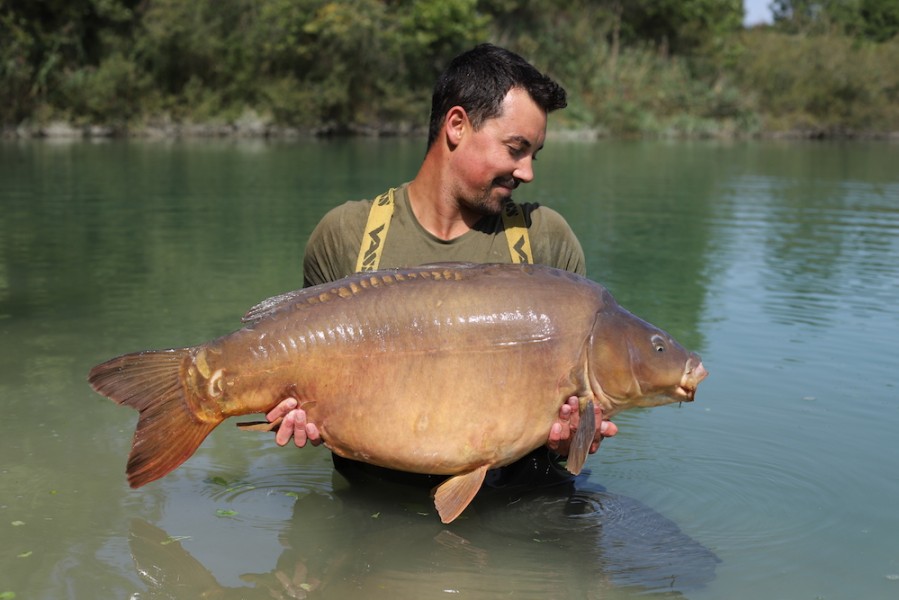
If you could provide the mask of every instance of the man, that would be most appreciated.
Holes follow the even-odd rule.
[[[434,85],[426,156],[414,180],[371,201],[348,202],[330,211],[311,234],[304,259],[304,286],[311,286],[340,279],[357,271],[452,261],[483,262],[533,262],[585,274],[585,261],[581,246],[565,220],[555,211],[535,204],[513,205],[512,192],[521,184],[534,180],[533,164],[544,143],[548,113],[566,106],[565,90],[518,55],[490,44],[482,44],[454,59]],[[307,422],[305,413],[291,397],[267,414],[269,422],[284,417],[275,440],[284,446],[292,436],[297,446],[322,442],[316,425]],[[562,408],[548,435],[547,447],[564,456],[578,423],[577,398],[571,398]],[[596,436],[590,452],[596,452],[603,437],[616,435],[618,427],[603,419],[598,406]],[[353,462],[334,456],[339,470]],[[490,410],[489,398],[485,398],[484,411]],[[508,221],[512,213],[520,221]],[[385,423],[385,435],[389,435],[389,423]]]

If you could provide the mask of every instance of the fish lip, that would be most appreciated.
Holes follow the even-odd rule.
[[[681,401],[686,402],[690,402],[694,401],[696,391],[696,387],[689,387],[682,385],[680,385],[675,388],[675,394],[679,399]]]
[[[683,375],[681,381],[675,389],[675,395],[679,397],[683,401],[690,402],[694,400],[698,384],[708,376],[708,372],[705,368],[699,356],[695,356],[688,361]]]

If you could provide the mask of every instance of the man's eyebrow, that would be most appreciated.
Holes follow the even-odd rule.
[[[511,135],[505,140],[508,142],[516,142],[524,146],[529,147],[532,145],[529,139],[524,136],[520,135]]]

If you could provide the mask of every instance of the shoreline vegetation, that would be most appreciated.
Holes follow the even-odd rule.
[[[189,139],[258,139],[278,141],[336,137],[365,137],[380,138],[403,137],[426,137],[428,131],[423,127],[390,127],[380,130],[371,127],[341,131],[334,131],[323,128],[301,129],[267,122],[251,111],[234,122],[149,124],[145,126],[120,129],[102,124],[80,125],[63,121],[55,121],[42,125],[3,126],[0,130],[0,140],[61,140],[164,139],[168,140]],[[731,130],[701,133],[676,131],[633,134],[625,136],[594,128],[555,128],[551,122],[547,134],[548,139],[589,141],[626,138],[639,139],[757,139],[836,140],[842,139],[899,141],[899,131],[823,131],[811,129],[741,132]]]
[[[626,138],[838,138],[899,139],[899,0],[773,0],[774,24],[744,29],[742,0],[571,0],[561,7],[553,0],[343,0],[42,0],[0,0],[0,137],[8,139],[55,138],[272,138],[425,135],[432,81],[450,58],[484,40],[515,50],[559,81],[569,91],[569,107],[550,118],[550,135],[581,139]]]

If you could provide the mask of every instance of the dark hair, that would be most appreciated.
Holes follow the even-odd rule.
[[[429,125],[428,148],[435,142],[447,112],[454,106],[460,106],[465,109],[474,128],[478,129],[486,120],[500,115],[503,101],[510,89],[517,87],[526,90],[532,99],[547,113],[563,108],[567,105],[565,90],[557,83],[539,71],[518,54],[485,42],[454,58],[436,82],[432,97],[432,105]]]

